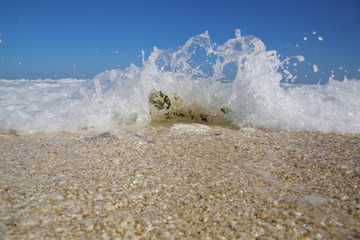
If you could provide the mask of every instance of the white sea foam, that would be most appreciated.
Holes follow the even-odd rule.
[[[153,93],[160,92],[167,96],[173,110],[182,110],[181,114],[170,116],[187,116],[191,119],[199,110],[200,119],[208,121],[219,116],[241,127],[261,127],[300,131],[304,130],[328,132],[360,133],[360,81],[355,79],[338,81],[331,78],[327,85],[299,85],[279,82],[286,79],[296,79],[289,70],[283,68],[284,63],[289,62],[291,58],[280,61],[276,51],[268,51],[261,40],[252,36],[241,36],[240,30],[236,30],[235,37],[222,45],[212,44],[207,32],[189,39],[184,45],[175,50],[163,50],[155,47],[148,59],[143,58],[143,66],[132,65],[123,70],[112,70],[101,73],[91,80],[64,79],[32,80],[0,80],[0,132],[7,132],[12,129],[22,134],[44,131],[80,131],[85,128],[100,130],[120,129],[132,124],[148,124],[151,120],[149,100]],[[291,59],[301,62],[305,60],[301,55]]]
[[[199,124],[176,124],[170,128],[170,131],[177,132],[175,133],[182,134],[188,133],[193,134],[202,133],[208,131],[210,128],[208,126]]]

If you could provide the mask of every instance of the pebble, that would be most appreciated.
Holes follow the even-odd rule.
[[[349,200],[349,196],[345,195],[344,194],[341,198],[342,202],[343,201]]]

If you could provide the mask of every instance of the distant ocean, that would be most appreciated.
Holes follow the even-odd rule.
[[[284,62],[279,59],[276,51],[268,51],[261,40],[252,36],[242,36],[237,29],[236,37],[221,45],[212,44],[208,32],[191,38],[182,46],[174,50],[164,50],[155,48],[147,60],[143,57],[143,66],[132,65],[123,70],[116,69],[104,72],[89,80],[73,79],[6,80],[0,78],[0,133],[15,132],[22,134],[29,134],[39,132],[65,131],[76,132],[88,129],[98,131],[122,129],[132,125],[146,126],[154,119],[175,119],[202,122],[208,124],[226,123],[240,127],[255,127],[296,131],[309,131],[351,133],[360,134],[360,79],[337,80],[330,77],[329,82],[323,85],[314,85],[287,83],[283,79],[289,79],[291,73],[283,68]],[[294,61],[304,61],[302,56],[293,56]]]

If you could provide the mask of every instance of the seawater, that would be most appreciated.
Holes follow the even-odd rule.
[[[263,41],[253,36],[241,36],[240,30],[235,30],[235,37],[220,45],[212,43],[207,32],[190,38],[185,44],[177,49],[163,50],[155,47],[147,60],[143,51],[143,66],[131,65],[125,69],[115,69],[101,73],[92,79],[86,80],[75,79],[9,80],[0,79],[0,133],[15,131],[20,134],[26,134],[38,132],[67,131],[75,132],[90,129],[100,131],[122,129],[131,125],[146,126],[156,117],[166,119],[183,118],[215,124],[222,121],[241,127],[256,127],[281,129],[291,131],[310,131],[352,133],[360,133],[360,81],[356,79],[346,79],[339,81],[330,77],[328,83],[323,85],[313,85],[286,83],[288,79],[297,79],[292,73],[284,68],[284,63],[290,59],[280,61],[276,51],[267,51]],[[301,56],[294,56],[292,60],[301,62],[305,58]],[[159,98],[154,108],[152,96]]]

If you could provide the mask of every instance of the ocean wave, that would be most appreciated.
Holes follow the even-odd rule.
[[[125,128],[130,125],[145,125],[154,120],[165,119],[200,122],[210,124],[228,123],[241,127],[253,127],[272,128],[293,131],[311,131],[353,133],[360,133],[360,81],[356,79],[338,81],[330,78],[328,83],[323,85],[300,85],[282,82],[292,77],[291,73],[283,68],[284,61],[279,60],[276,50],[267,51],[263,41],[253,36],[241,36],[240,30],[235,30],[235,37],[220,45],[212,43],[207,32],[190,38],[185,44],[177,49],[163,50],[155,47],[147,60],[143,55],[143,66],[132,65],[124,69],[116,69],[104,72],[89,80],[69,79],[23,80],[0,80],[0,132],[16,131],[21,134],[38,132],[63,131],[80,131],[84,129],[105,130]],[[301,56],[295,56],[293,60],[301,62],[305,59]]]

